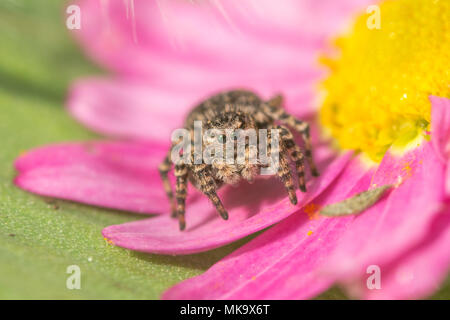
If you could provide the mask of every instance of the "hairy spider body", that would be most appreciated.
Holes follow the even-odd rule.
[[[267,129],[267,136],[268,152],[279,152],[279,163],[277,174],[285,186],[292,204],[297,204],[297,200],[293,178],[289,163],[289,157],[295,163],[300,191],[306,192],[303,158],[303,154],[300,148],[295,142],[291,132],[285,124],[301,134],[304,142],[305,156],[308,161],[312,174],[317,177],[318,173],[313,161],[308,123],[297,119],[283,110],[282,106],[282,97],[279,95],[266,102],[250,91],[238,90],[233,90],[214,95],[197,106],[188,115],[185,122],[185,126],[194,141],[194,121],[202,121],[203,129],[236,130],[254,129],[257,133],[260,129]],[[212,162],[211,164],[203,163],[194,164],[195,150],[191,146],[191,163],[176,163],[174,172],[176,177],[175,200],[168,177],[168,173],[172,168],[171,154],[172,148],[159,167],[165,190],[171,204],[172,216],[178,217],[180,230],[185,229],[185,202],[187,194],[187,186],[188,180],[210,199],[223,219],[228,219],[228,214],[215,191],[225,184],[235,184],[243,178],[251,183],[262,167],[268,167],[266,165],[249,161],[251,149],[245,146],[245,161],[241,163]],[[279,129],[280,143],[277,150],[270,146],[271,136],[271,129]],[[223,135],[222,140],[232,139],[236,140],[236,136]],[[207,147],[211,141],[202,141],[202,146]]]

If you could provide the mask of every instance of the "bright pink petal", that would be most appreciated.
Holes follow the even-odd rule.
[[[114,136],[127,137],[143,139],[155,139],[161,141],[169,141],[174,129],[183,127],[183,121],[188,112],[200,101],[207,97],[203,95],[204,90],[196,91],[179,89],[169,89],[162,87],[150,86],[145,82],[134,80],[120,79],[112,80],[91,78],[93,79],[84,79],[74,83],[70,90],[67,105],[70,113],[83,124],[95,131]],[[297,87],[297,94],[302,95],[302,89]]]
[[[450,196],[450,99],[435,96],[431,96],[430,100],[432,104],[432,116],[431,129],[432,143],[435,151],[443,163],[447,163],[446,176],[445,181],[446,185],[445,188],[447,196]]]
[[[450,197],[450,159],[447,163],[445,177],[445,192],[447,197]]]
[[[174,129],[183,127],[183,118],[197,101],[196,97],[189,92],[175,93],[162,88],[150,87],[139,81],[96,79],[85,79],[72,85],[68,101],[68,107],[71,114],[80,121],[89,127],[97,131],[112,135],[125,137],[153,139],[170,143],[171,135]]]
[[[125,2],[115,1],[106,3],[99,0],[80,1],[83,14],[83,28],[76,33],[88,51],[101,62],[120,73],[130,75],[176,75],[162,70],[170,65],[184,68],[184,70],[205,68],[211,72],[210,80],[222,75],[216,72],[232,74],[240,70],[240,76],[250,77],[265,70],[275,72],[275,76],[284,74],[286,70],[293,74],[292,68],[299,64],[304,64],[303,53],[319,48],[327,38],[334,34],[356,10],[364,9],[368,1],[361,0],[333,1],[306,1],[286,0],[282,7],[270,0],[262,0],[257,3],[245,0],[233,1],[208,1],[197,4],[180,1],[171,1],[163,2],[140,0],[134,0],[135,16]],[[184,78],[185,74],[180,72],[177,76]]]
[[[318,178],[308,179],[308,193],[304,194],[298,191],[299,203],[296,207],[289,202],[282,184],[274,177],[259,180],[252,185],[243,184],[236,189],[227,187],[218,193],[229,212],[229,221],[222,221],[213,206],[206,201],[204,195],[186,208],[187,231],[179,232],[177,221],[168,217],[160,217],[108,227],[103,230],[104,236],[119,246],[134,250],[152,253],[169,254],[186,254],[208,250],[231,242],[263,229],[285,218],[316,197],[332,182],[345,166],[350,156],[349,154],[340,157],[330,163],[329,153],[323,148],[316,151],[317,159],[322,175]]]
[[[449,248],[450,240],[450,213],[449,208],[437,215],[429,227],[425,229],[426,233],[424,238],[392,263],[381,268],[381,289],[377,290],[370,290],[364,288],[361,296],[367,299],[416,299],[425,297],[437,291],[450,270],[450,252]]]
[[[100,56],[99,62],[105,62],[113,69],[122,74],[135,77],[146,78],[154,83],[169,85],[176,83],[188,88],[216,86],[215,89],[232,85],[248,85],[248,81],[280,82],[288,75],[298,74],[296,66],[306,61],[313,62],[313,49],[296,51],[287,43],[270,42],[268,38],[260,39],[248,33],[246,29],[237,29],[224,11],[225,7],[206,2],[198,5],[186,2],[177,2],[135,1],[137,41],[133,38],[132,21],[126,18],[126,7],[123,2],[113,2],[102,9],[99,1],[81,1],[85,24],[80,33],[81,40],[95,57]],[[255,10],[248,9],[248,19],[252,20]],[[312,46],[303,41],[303,48]],[[236,9],[237,4],[228,4],[231,8]],[[271,79],[262,79],[264,75],[271,76]],[[104,18],[100,16],[103,9]],[[304,55],[308,55],[308,59],[304,59]]]
[[[432,143],[435,151],[444,163],[447,162],[450,157],[450,99],[433,96],[431,96],[430,100],[432,104],[432,114],[431,129]]]
[[[90,54],[99,61],[128,79],[140,79],[139,89],[130,88],[130,84],[116,83],[110,87],[124,86],[113,90],[94,85],[84,98],[84,89],[90,82],[74,88],[69,103],[71,111],[78,119],[90,127],[105,133],[125,136],[154,137],[155,129],[149,125],[147,132],[142,124],[146,119],[153,124],[148,111],[159,113],[162,108],[166,108],[167,114],[177,113],[177,118],[167,118],[176,123],[182,120],[182,115],[198,101],[215,92],[233,88],[247,88],[257,92],[266,98],[281,92],[285,97],[285,104],[288,110],[298,115],[309,113],[314,108],[315,84],[322,74],[317,65],[317,56],[327,37],[336,31],[357,8],[362,8],[367,1],[300,1],[288,0],[281,6],[272,1],[266,0],[255,2],[246,0],[232,1],[214,1],[195,4],[185,1],[134,1],[135,15],[134,21],[128,1],[113,1],[85,0],[80,2],[83,14],[83,25],[81,30],[75,32]],[[103,112],[111,105],[118,113]],[[118,114],[125,116],[122,121]],[[137,97],[132,97],[137,91]]]
[[[87,142],[85,143],[70,143],[43,147],[30,151],[19,158],[15,164],[19,174],[14,181],[18,186],[31,192],[46,196],[70,200],[93,205],[141,213],[169,213],[168,201],[164,192],[159,174],[156,168],[167,152],[167,146],[162,146],[154,143],[122,142]]]
[[[366,270],[369,265],[377,265],[381,268],[395,260],[407,250],[424,238],[431,222],[439,211],[444,200],[444,166],[439,160],[430,143],[424,143],[420,146],[401,157],[397,157],[387,153],[373,178],[373,184],[379,186],[387,184],[400,184],[391,191],[389,195],[356,218],[342,239],[327,268],[326,272],[344,283],[352,283],[353,288],[355,280],[367,275]],[[363,281],[360,286],[366,286]],[[429,271],[423,269],[424,273]]]
[[[353,217],[341,218],[330,218],[314,216],[314,211],[321,206],[345,199],[348,196],[365,189],[369,186],[371,173],[359,166],[355,159],[345,169],[329,188],[307,207],[276,225],[216,264],[203,274],[185,281],[173,287],[166,292],[163,297],[167,299],[299,299],[312,297],[327,288],[332,282],[324,278],[320,278],[315,271],[324,263],[340,237],[345,231]]]

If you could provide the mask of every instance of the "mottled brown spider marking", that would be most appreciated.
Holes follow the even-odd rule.
[[[201,165],[197,165],[194,169],[194,175],[199,184],[201,190],[212,202],[220,215],[224,220],[228,220],[228,214],[219,198],[216,193],[217,186],[211,174],[207,165],[203,164]]]
[[[306,192],[306,187],[304,173],[303,155],[298,145],[295,143],[294,138],[290,130],[283,126],[277,126],[276,128],[280,130],[281,138],[284,146],[287,150],[291,158],[295,162],[298,178],[299,187],[302,192]]]
[[[203,130],[213,129],[230,130],[241,130],[254,129],[257,133],[261,129],[266,129],[268,133],[268,151],[271,152],[270,140],[272,139],[269,129],[279,129],[280,137],[280,146],[276,147],[279,152],[279,166],[276,173],[283,183],[288,193],[291,203],[297,204],[297,198],[292,174],[289,163],[289,158],[295,163],[300,191],[306,191],[303,160],[304,156],[300,148],[295,142],[292,134],[287,125],[301,134],[305,145],[305,155],[313,175],[318,175],[312,156],[309,129],[309,125],[305,122],[299,120],[285,112],[282,108],[282,96],[278,95],[266,102],[250,91],[236,90],[216,94],[198,105],[187,115],[184,127],[190,131],[191,140],[194,136],[194,121],[202,121]],[[195,164],[194,159],[195,146],[191,146],[191,162],[184,164],[177,163],[175,167],[176,185],[175,192],[176,204],[168,178],[168,173],[172,166],[169,153],[162,163],[159,168],[165,190],[171,204],[172,215],[178,217],[180,229],[185,229],[185,206],[188,181],[208,197],[222,218],[228,220],[228,214],[216,192],[223,184],[234,184],[243,178],[251,183],[262,167],[267,167],[267,164],[249,162],[249,150],[246,145],[245,153],[246,158],[244,163],[218,163],[214,162],[210,164],[202,163]],[[236,137],[224,135],[223,140],[236,139]],[[238,155],[235,147],[234,160],[236,160]],[[202,141],[203,150],[208,142]]]
[[[185,226],[185,220],[184,216],[185,212],[185,202],[187,194],[187,182],[188,172],[187,168],[185,164],[178,164],[175,166],[176,188],[176,201],[177,203],[176,214],[179,220],[180,230],[184,230]]]
[[[269,145],[268,143],[270,152],[274,151],[279,154],[279,164],[277,174],[283,183],[288,193],[290,201],[294,206],[298,203],[294,185],[291,171],[288,159],[286,155],[284,143],[280,146],[281,150],[275,150],[271,147],[270,140],[272,139],[270,131],[268,135]]]

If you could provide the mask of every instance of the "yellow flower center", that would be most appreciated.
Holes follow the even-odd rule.
[[[330,54],[320,60],[330,69],[330,75],[322,84],[325,91],[325,97],[320,114],[321,123],[336,140],[340,148],[362,151],[375,161],[380,161],[389,146],[405,146],[429,129],[431,112],[430,95],[450,97],[450,0],[388,0],[379,5],[379,22],[376,10],[358,18],[351,32],[335,41],[337,55]]]

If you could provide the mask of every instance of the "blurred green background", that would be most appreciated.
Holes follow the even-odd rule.
[[[55,142],[95,139],[100,137],[87,130],[70,118],[63,108],[68,85],[75,78],[88,75],[104,73],[84,57],[66,29],[64,17],[67,3],[53,0],[0,0],[0,126],[1,148],[0,155],[0,299],[157,299],[165,289],[182,280],[201,273],[217,261],[250,239],[248,238],[219,249],[205,253],[178,257],[152,255],[133,252],[107,244],[100,233],[105,226],[141,219],[141,216],[75,204],[70,202],[48,199],[29,194],[16,188],[12,183],[15,173],[12,162],[20,153],[31,148]],[[79,265],[82,272],[81,290],[70,290],[66,289],[67,269],[68,265]],[[334,288],[318,297],[325,299],[346,298],[339,289]],[[446,299],[450,298],[450,280],[433,298]]]

